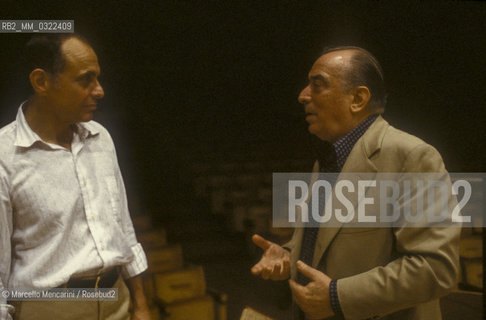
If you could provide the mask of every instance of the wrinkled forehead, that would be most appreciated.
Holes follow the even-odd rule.
[[[62,50],[66,63],[66,67],[75,67],[83,69],[89,68],[90,69],[95,69],[99,70],[98,60],[96,54],[93,49],[89,45],[82,41],[78,39],[73,37],[65,41],[62,45]]]
[[[354,50],[339,50],[327,53],[318,58],[314,64],[309,74],[310,77],[318,74],[329,75],[336,77],[340,76],[349,68],[351,59],[354,54]]]

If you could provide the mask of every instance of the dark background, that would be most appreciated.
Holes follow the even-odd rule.
[[[75,19],[75,30],[90,40],[100,60],[105,97],[96,118],[111,131],[117,145],[121,164],[130,192],[140,194],[145,206],[158,206],[172,197],[186,197],[188,185],[179,182],[180,176],[188,172],[189,164],[209,156],[219,160],[245,158],[256,159],[282,157],[305,158],[307,133],[302,108],[295,99],[306,82],[306,74],[325,45],[352,44],[363,46],[376,55],[383,65],[389,94],[389,101],[385,117],[392,125],[416,135],[435,146],[443,156],[449,171],[485,171],[485,104],[486,6],[481,3],[355,2],[297,2],[283,1],[248,2],[164,1],[152,2],[105,1],[97,3],[63,1],[59,6],[44,2],[33,4],[4,1],[0,12],[1,19]],[[13,120],[18,106],[25,98],[26,75],[19,72],[19,58],[29,34],[0,34],[0,126]]]
[[[75,30],[88,38],[98,54],[102,71],[101,81],[106,94],[96,118],[111,131],[118,147],[121,165],[131,192],[140,193],[146,206],[158,206],[167,199],[159,194],[184,197],[187,190],[178,181],[192,160],[210,156],[222,159],[237,158],[305,157],[307,133],[302,108],[295,99],[306,82],[306,74],[324,46],[335,44],[353,44],[363,46],[376,55],[383,65],[389,93],[389,101],[385,117],[393,125],[417,135],[437,148],[443,156],[449,171],[485,171],[485,104],[486,6],[481,3],[445,3],[313,2],[266,1],[262,2],[196,2],[186,1],[134,2],[123,1],[94,3],[65,1],[58,6],[42,2],[29,5],[2,1],[1,19],[75,19]],[[26,97],[25,84],[28,75],[20,73],[19,58],[29,34],[0,34],[0,126],[14,119],[17,107]]]
[[[371,2],[211,1],[62,1],[58,6],[46,1],[28,4],[24,1],[1,1],[0,19],[75,19],[75,29],[90,41],[98,55],[102,71],[101,82],[105,90],[105,97],[95,118],[111,131],[116,144],[133,214],[148,212],[172,234],[178,230],[189,238],[199,233],[200,237],[192,239],[168,238],[174,242],[182,241],[186,257],[203,249],[212,254],[227,248],[227,254],[218,260],[211,258],[203,264],[208,285],[230,294],[228,316],[235,320],[246,303],[276,316],[278,311],[267,309],[282,302],[288,307],[288,297],[278,297],[281,287],[251,278],[249,268],[258,251],[251,244],[245,243],[255,254],[250,259],[238,239],[229,246],[224,244],[229,237],[210,220],[208,205],[193,197],[194,163],[205,162],[217,167],[226,162],[239,161],[270,162],[274,159],[310,159],[307,130],[302,107],[297,102],[297,96],[306,83],[307,73],[324,46],[349,44],[361,46],[374,53],[383,66],[389,95],[385,118],[394,126],[420,137],[439,149],[450,172],[486,172],[485,132],[486,114],[486,5],[478,2]],[[19,59],[30,34],[0,34],[0,127],[14,120],[19,104],[27,98],[27,74],[22,74]],[[185,230],[163,222],[175,216],[195,218],[184,220]],[[214,233],[222,233],[220,238],[204,239]]]

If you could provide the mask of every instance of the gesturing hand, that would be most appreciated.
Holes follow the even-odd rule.
[[[295,300],[308,319],[323,319],[334,315],[330,304],[329,291],[329,287],[331,280],[327,275],[307,265],[301,261],[297,261],[297,265],[298,271],[311,280],[305,287],[292,280],[289,280],[290,287],[293,293]]]
[[[282,280],[287,280],[290,276],[290,253],[280,246],[267,240],[260,236],[255,234],[252,238],[253,242],[259,247],[264,250],[262,257],[259,262],[252,267],[251,272],[255,275],[260,275],[263,279]]]

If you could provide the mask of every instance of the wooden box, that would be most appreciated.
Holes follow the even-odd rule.
[[[209,296],[204,296],[202,297],[183,301],[165,306],[165,312],[168,316],[163,319],[170,320],[215,320],[214,305],[213,299]]]
[[[158,300],[164,304],[170,304],[178,301],[204,296],[206,292],[206,286],[203,269],[200,265],[194,267],[190,267],[179,270],[155,274],[154,275],[154,281],[156,296]]]
[[[141,232],[147,231],[151,229],[152,228],[152,224],[151,219],[148,215],[137,215],[132,217],[132,223],[135,230],[137,234]]]
[[[483,253],[482,241],[482,237],[480,235],[478,236],[472,236],[464,237],[460,239],[460,257],[465,258],[481,258]]]
[[[227,320],[227,309],[228,295],[220,291],[211,288],[207,288],[207,294],[208,294],[213,298],[214,304],[215,316],[215,320]]]
[[[252,231],[259,234],[264,234],[268,232],[272,223],[272,207],[267,205],[255,205],[248,208],[248,218],[253,224],[254,228]]]
[[[274,320],[276,319],[267,316],[249,307],[245,307],[240,318],[240,320]]]
[[[483,288],[483,264],[481,259],[462,259],[461,263],[463,270],[462,282],[474,287],[479,288]]]
[[[155,248],[162,247],[167,245],[167,239],[166,232],[163,228],[159,230],[154,230],[142,232],[138,234],[137,233],[137,238],[140,243],[141,243],[144,250],[149,250]]]
[[[159,248],[147,250],[146,252],[148,263],[149,271],[153,273],[163,272],[173,270],[179,269],[183,267],[183,262],[182,249],[180,245],[172,245]]]

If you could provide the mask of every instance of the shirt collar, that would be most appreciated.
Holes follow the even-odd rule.
[[[33,145],[37,141],[42,141],[42,139],[31,129],[26,120],[23,111],[24,104],[25,106],[28,101],[24,101],[20,106],[17,113],[16,120],[16,135],[15,146],[24,147],[29,147]]]
[[[337,163],[338,171],[341,171],[346,161],[346,160],[354,146],[360,137],[364,134],[371,124],[375,121],[378,116],[377,114],[372,115],[362,122],[355,128],[333,144],[335,150]]]
[[[28,147],[32,146],[35,142],[39,141],[43,142],[39,135],[32,130],[27,122],[23,111],[24,105],[26,105],[27,101],[24,101],[20,106],[17,113],[16,120],[17,127],[16,128],[16,139],[14,145],[21,147]],[[80,139],[83,140],[91,136],[97,135],[99,133],[99,129],[94,126],[91,122],[79,123],[74,125],[75,133],[79,135]]]
[[[100,132],[99,128],[94,125],[93,125],[92,121],[87,122],[79,123],[75,124],[75,132],[79,135],[82,140],[96,135]]]

